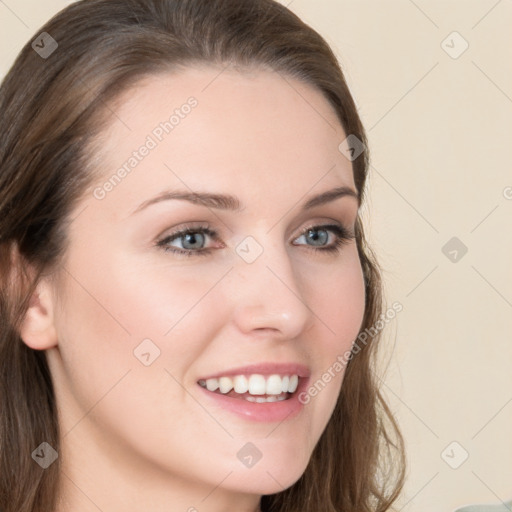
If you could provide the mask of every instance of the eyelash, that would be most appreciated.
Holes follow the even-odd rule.
[[[175,232],[158,241],[156,245],[166,252],[170,252],[188,257],[195,255],[199,255],[203,256],[211,253],[213,249],[187,250],[167,246],[166,244],[189,234],[205,234],[209,236],[214,240],[218,240],[218,233],[205,226],[188,228]],[[335,224],[329,224],[325,225],[316,225],[306,228],[299,236],[307,235],[308,231],[322,231],[320,230],[330,231],[338,236],[335,242],[328,246],[320,247],[308,246],[315,251],[333,254],[340,252],[343,245],[347,244],[352,240],[356,238],[354,234],[344,226]]]

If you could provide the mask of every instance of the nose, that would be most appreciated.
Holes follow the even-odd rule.
[[[230,283],[231,289],[229,293],[233,306],[233,318],[239,330],[245,334],[252,334],[257,333],[277,339],[293,339],[312,327],[315,316],[307,302],[307,298],[301,286],[300,274],[293,267],[289,257],[284,247],[266,247],[262,254],[253,263],[248,263],[242,258],[237,258],[234,271],[230,273]]]

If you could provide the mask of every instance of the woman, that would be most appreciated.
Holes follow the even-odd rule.
[[[0,138],[1,370],[1,507],[4,512],[118,510],[259,511],[386,511],[397,498],[404,476],[403,443],[397,427],[379,391],[373,365],[382,305],[379,269],[365,238],[358,212],[363,200],[369,158],[364,130],[339,65],[324,39],[283,6],[270,0],[92,0],[75,2],[47,23],[24,48],[0,88],[0,114],[5,128]]]

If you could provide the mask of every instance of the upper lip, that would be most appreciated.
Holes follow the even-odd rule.
[[[307,366],[299,363],[286,363],[262,362],[240,367],[232,368],[220,371],[210,375],[201,378],[198,380],[206,380],[214,378],[219,378],[225,376],[231,376],[253,374],[270,375],[274,374],[283,375],[296,375],[299,377],[309,377],[310,371]]]

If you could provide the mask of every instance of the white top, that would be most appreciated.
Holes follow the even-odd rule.
[[[509,501],[504,503],[494,504],[486,504],[470,505],[464,506],[455,510],[454,512],[512,512],[512,500]]]

